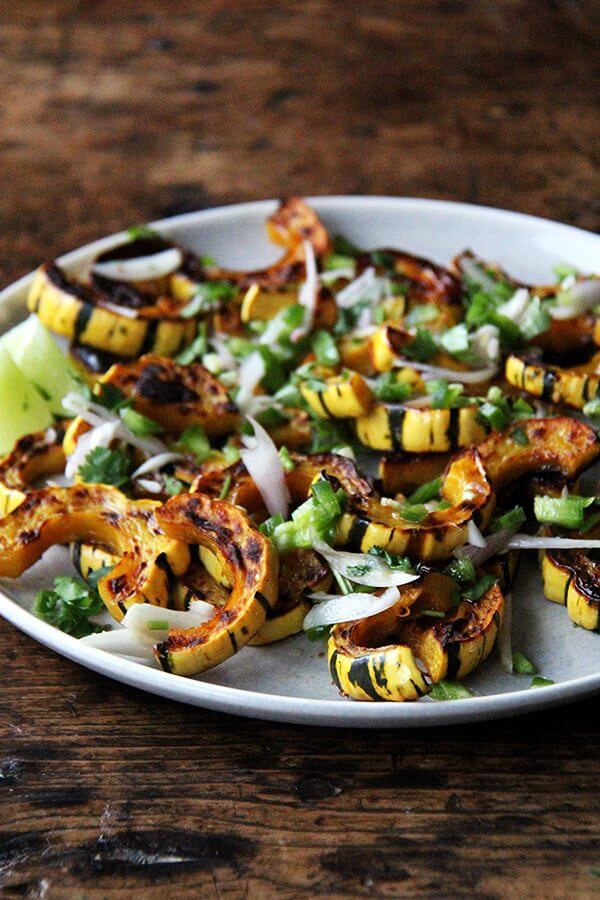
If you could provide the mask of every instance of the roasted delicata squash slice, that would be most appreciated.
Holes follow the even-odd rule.
[[[452,551],[466,542],[468,522],[471,518],[480,528],[485,526],[495,503],[495,497],[527,477],[543,474],[558,474],[568,480],[574,479],[600,456],[600,444],[593,430],[582,422],[568,418],[522,420],[504,432],[494,433],[476,448],[467,449],[452,459],[442,479],[441,498],[448,507],[432,510],[417,523],[403,519],[401,505],[395,507],[374,497],[363,499],[351,496],[345,513],[339,523],[336,542],[364,552],[375,546],[382,547],[393,553],[407,554],[425,560],[443,559],[451,555]]]
[[[332,576],[329,568],[313,550],[294,550],[281,555],[279,561],[278,598],[273,609],[268,612],[265,623],[249,643],[253,645],[262,645],[275,642],[302,631],[304,620],[312,604],[306,595],[318,591],[327,591],[332,584]]]
[[[6,515],[22,503],[26,496],[26,492],[44,479],[64,471],[65,457],[62,446],[64,435],[64,425],[58,421],[56,425],[42,432],[26,435],[19,439],[10,453],[0,460],[0,516]]]
[[[240,310],[240,317],[243,324],[252,320],[267,322],[280,312],[299,303],[299,290],[302,283],[300,279],[296,285],[287,286],[283,288],[276,287],[272,288],[253,282],[246,291],[243,297]],[[315,327],[330,328],[335,324],[338,314],[337,306],[334,297],[327,287],[320,286],[317,293],[314,315]]]
[[[262,290],[270,291],[301,282],[305,276],[305,263],[304,242],[308,241],[312,247],[316,258],[319,259],[329,253],[330,243],[327,231],[314,210],[299,197],[290,197],[281,201],[279,208],[266,220],[266,230],[269,237],[274,243],[285,248],[283,256],[272,265],[260,270],[252,271],[236,271],[220,268],[211,269],[211,278],[225,279],[232,282],[242,290],[246,290],[255,284]]]
[[[355,418],[362,417],[369,413],[375,402],[375,396],[365,379],[359,373],[345,370],[341,373],[327,378],[323,382],[313,379],[300,382],[300,391],[304,399],[314,414],[321,418]]]
[[[388,451],[394,450],[417,454],[430,453],[442,453],[476,444],[485,438],[486,430],[478,419],[478,406],[474,404],[451,409],[437,409],[407,404],[386,404],[378,403],[365,415],[357,417],[355,421],[356,435],[362,444],[375,450]]]
[[[433,454],[429,453],[423,455],[402,453],[392,453],[381,457],[378,467],[378,478],[381,483],[382,493],[386,496],[393,496],[399,493],[407,495],[411,494],[419,487],[441,476],[450,461],[450,453]]]
[[[35,563],[49,547],[74,541],[84,541],[110,548],[120,560],[113,570],[98,581],[99,593],[112,616],[119,621],[132,604],[142,602],[168,606],[170,589],[173,578],[185,571],[191,559],[186,543],[164,534],[157,521],[156,514],[160,504],[150,501],[131,501],[115,488],[105,485],[78,485],[70,488],[45,488],[29,492],[23,502],[3,519],[0,531],[0,575],[14,579]]]
[[[493,433],[477,449],[487,473],[496,491],[501,494],[510,486],[528,477],[543,476],[559,476],[569,481],[575,479],[600,456],[600,443],[594,430],[584,422],[568,417],[521,420],[506,431]]]
[[[495,503],[495,495],[481,459],[476,448],[464,452],[451,462],[444,474],[440,494],[445,507],[429,512],[418,522],[404,518],[401,504],[389,504],[376,497],[349,497],[346,510],[339,521],[335,543],[362,552],[367,552],[373,547],[380,547],[394,554],[405,554],[423,560],[434,560],[448,558],[456,548],[467,542],[468,524],[472,519],[481,528],[487,524]]]
[[[402,589],[399,602],[383,612],[365,619],[333,626],[328,645],[328,656],[331,675],[340,692],[357,700],[381,700],[396,701],[415,700],[429,692],[431,685],[445,678],[463,678],[487,658],[494,645],[503,620],[505,602],[501,590],[495,584],[477,601],[457,601],[458,590],[455,582],[446,575],[434,572],[424,575],[419,582]],[[421,613],[425,611],[443,613],[443,618],[433,619]]]
[[[231,591],[225,606],[217,610],[212,619],[196,628],[170,631],[168,638],[155,648],[155,654],[163,670],[183,675],[194,675],[214,666],[232,655],[252,638],[264,624],[268,611],[274,607],[277,597],[278,573],[278,557],[270,543],[254,526],[244,511],[225,501],[212,499],[202,494],[183,494],[173,498],[156,513],[160,525],[168,536],[180,542],[198,546],[215,555],[227,575]]]
[[[200,425],[209,436],[222,436],[230,433],[239,425],[240,417],[236,405],[232,402],[220,381],[199,363],[181,365],[167,358],[147,354],[134,361],[115,364],[100,380],[95,389],[96,393],[101,396],[104,384],[116,387],[133,400],[136,410],[157,422],[170,434],[178,435],[193,425]]]
[[[507,358],[505,366],[505,378],[511,385],[532,395],[553,403],[561,403],[581,410],[587,402],[600,396],[600,354],[595,354],[586,364],[565,368],[549,365],[513,354]]]
[[[196,327],[194,322],[180,317],[181,303],[165,295],[156,299],[144,294],[145,305],[127,307],[123,299],[118,304],[113,296],[100,293],[95,287],[71,280],[55,263],[46,263],[38,269],[31,286],[27,302],[30,310],[38,315],[43,324],[56,333],[83,344],[124,357],[134,357],[142,353],[152,351],[160,355],[172,356],[193,338]]]
[[[373,488],[369,480],[359,473],[353,461],[336,453],[326,453],[305,455],[293,453],[291,457],[295,468],[290,472],[286,472],[285,479],[293,504],[298,505],[309,497],[313,482],[322,476],[335,481],[349,496],[368,497],[373,494]],[[205,494],[211,497],[218,497],[226,482],[228,486],[227,500],[254,513],[263,509],[263,499],[241,460],[227,467],[208,466],[193,483],[191,491]]]
[[[541,552],[541,568],[544,594],[548,600],[566,606],[569,617],[577,625],[587,630],[600,632],[600,564],[593,551],[549,549]],[[600,538],[600,530],[596,528],[585,534],[585,538]],[[570,533],[569,537],[577,537],[577,534]]]

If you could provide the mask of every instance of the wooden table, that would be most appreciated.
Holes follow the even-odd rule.
[[[0,9],[0,269],[5,284],[43,259],[133,223],[225,202],[289,193],[387,193],[446,198],[509,207],[598,230],[598,4],[592,0],[457,0],[253,2],[16,2],[5,0]],[[169,893],[214,897],[376,896],[587,897],[600,895],[598,702],[593,700],[548,714],[476,726],[414,732],[326,731],[233,719],[169,703],[104,680],[52,654],[2,622],[0,644],[5,665],[1,709],[0,789],[4,808],[0,839],[0,884],[6,897],[162,897]]]

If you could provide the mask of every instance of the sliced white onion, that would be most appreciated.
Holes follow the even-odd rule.
[[[247,356],[240,365],[239,372],[239,388],[236,398],[236,405],[243,411],[251,411],[255,390],[264,376],[266,371],[265,364],[262,354],[258,351],[254,351]]]
[[[136,479],[136,485],[147,493],[154,494],[160,494],[162,490],[161,486],[158,482],[149,480],[150,479],[139,478],[141,479]]]
[[[512,595],[509,593],[505,595],[505,606],[503,623],[498,636],[498,646],[500,662],[503,668],[511,675],[513,670],[512,635]]]
[[[365,294],[369,296],[377,281],[376,271],[374,267],[368,267],[360,275],[341,290],[335,295],[336,304],[342,308],[347,308],[352,306],[360,300],[364,298]]]
[[[93,428],[108,423],[114,424],[113,439],[118,439],[141,450],[147,456],[152,456],[167,451],[164,443],[156,438],[139,436],[134,434],[117,414],[92,401],[88,400],[75,392],[71,392],[62,399],[63,406],[68,413],[79,416]]]
[[[280,514],[287,519],[290,496],[285,479],[285,473],[278,450],[272,439],[261,425],[252,416],[246,416],[254,429],[254,436],[241,435],[246,448],[240,451],[240,456],[263,499],[270,515]]]
[[[272,345],[278,343],[281,336],[288,328],[285,318],[287,310],[282,310],[273,317],[263,332],[260,336],[258,343],[262,345]]]
[[[305,310],[303,324],[291,333],[291,341],[296,342],[311,331],[313,324],[319,292],[319,279],[313,245],[308,241],[304,241],[303,246],[305,257],[305,279],[300,288],[298,296],[298,302]]]
[[[133,282],[150,280],[160,278],[170,274],[180,268],[183,263],[182,251],[174,246],[150,255],[118,260],[110,260],[97,262],[92,265],[92,272],[108,279],[118,281]]]
[[[146,603],[135,603],[128,610],[122,621],[124,627],[141,635],[144,639],[155,643],[163,638],[165,632],[172,628],[184,629],[196,627],[214,617],[216,608],[210,604],[198,599],[190,610],[183,611],[163,608]],[[157,627],[164,622],[164,628]]]
[[[481,359],[495,364],[498,360],[500,355],[500,332],[496,325],[487,324],[479,327],[469,338],[471,350]]]
[[[304,630],[313,628],[366,618],[377,614],[394,605],[400,597],[400,593],[397,587],[390,587],[380,595],[358,592],[345,595],[334,595],[317,593],[310,596],[317,603],[309,612],[304,621]]]
[[[153,658],[152,647],[157,640],[156,634],[151,642],[138,633],[130,629],[117,628],[112,630],[88,635],[79,639],[83,644],[112,653],[141,659],[145,661]]]
[[[441,378],[455,382],[467,384],[476,384],[482,382],[487,381],[495,375],[498,370],[498,366],[491,366],[480,369],[467,371],[450,369],[410,360],[398,360],[396,365],[410,368],[435,378]]]
[[[550,315],[556,319],[569,319],[585,313],[600,303],[600,277],[574,283],[563,295],[564,299],[561,303],[561,295],[559,295],[559,302],[549,308]]]
[[[219,334],[216,334],[210,337],[210,343],[217,354],[221,362],[224,369],[230,369],[237,368],[237,362],[234,356],[229,349],[226,342],[227,338]]]
[[[476,566],[480,565],[492,556],[505,551],[513,532],[507,529],[503,529],[485,538],[485,546],[470,544],[461,546],[454,551],[454,555],[459,558],[466,557]]]
[[[103,300],[101,304],[102,308],[106,309],[122,317],[130,319],[137,319],[139,314],[137,310],[112,303],[112,302]]]
[[[153,456],[148,459],[137,468],[133,473],[131,477],[135,479],[148,473],[158,471],[168,464],[180,461],[185,458],[184,454],[167,451]]]
[[[561,537],[541,536],[536,536],[525,534],[516,534],[511,537],[506,546],[506,550],[515,549],[589,549],[600,548],[600,539],[565,538]]]
[[[511,298],[497,308],[497,312],[517,324],[519,324],[526,310],[530,300],[530,292],[525,288],[518,288]]]
[[[325,558],[332,569],[354,582],[373,587],[388,587],[407,584],[416,580],[420,576],[392,569],[381,559],[370,554],[335,550],[320,539],[314,538],[312,542],[313,548]],[[356,574],[356,567],[360,570],[367,568],[364,574]]]
[[[473,520],[470,520],[468,524],[468,535],[469,543],[475,547],[484,548],[486,547],[486,540]]]
[[[97,426],[109,421],[116,421],[117,417],[104,407],[85,398],[82,394],[73,391],[66,394],[62,400],[62,405],[66,412],[73,416],[81,416],[89,424],[93,426]]]

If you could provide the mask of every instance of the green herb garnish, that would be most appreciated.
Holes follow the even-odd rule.
[[[512,660],[513,666],[513,670],[516,674],[523,675],[534,675],[538,672],[535,666],[523,653],[517,651],[513,653]]]
[[[85,461],[78,469],[78,476],[86,483],[92,483],[112,485],[122,487],[128,483],[132,465],[128,456],[122,450],[113,450],[103,447],[96,447],[87,454]]]
[[[130,407],[125,407],[120,410],[120,416],[124,423],[131,432],[136,435],[142,437],[159,434],[164,430],[160,424]]]
[[[101,631],[102,627],[89,621],[89,617],[100,614],[104,608],[104,604],[95,588],[72,576],[59,576],[54,579],[54,588],[50,590],[46,589],[39,591],[35,598],[33,610],[35,615],[64,632],[78,638]]]
[[[465,687],[461,683],[443,680],[432,686],[429,696],[434,699],[440,701],[448,701],[468,698],[473,696],[472,692]]]
[[[208,438],[200,425],[192,425],[182,433],[175,446],[177,450],[190,453],[195,456],[197,461],[201,463],[205,461],[213,455],[213,451]]]
[[[532,678],[530,688],[539,688],[555,684],[554,680],[541,676],[537,675]]]

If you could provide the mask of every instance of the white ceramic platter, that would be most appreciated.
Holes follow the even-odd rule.
[[[555,685],[530,690],[530,678],[505,674],[494,655],[467,682],[475,697],[444,703],[425,699],[416,703],[358,703],[339,697],[330,680],[323,645],[310,643],[301,635],[269,647],[244,649],[229,661],[197,679],[186,679],[85,646],[30,614],[32,599],[39,587],[50,585],[54,573],[69,571],[65,551],[53,550],[17,582],[1,581],[0,614],[36,640],[88,668],[151,693],[214,710],[280,721],[332,726],[409,727],[489,719],[552,706],[589,695],[600,689],[600,635],[573,628],[564,608],[543,600],[535,559],[523,560],[513,594],[513,649],[523,651]],[[309,199],[332,232],[341,233],[363,247],[398,247],[445,264],[461,249],[470,248],[482,257],[498,263],[519,279],[542,282],[550,279],[552,266],[562,261],[591,272],[600,270],[600,237],[562,224],[509,212],[453,203],[397,198],[361,197],[333,197]],[[266,241],[263,221],[276,205],[268,201],[232,206],[179,216],[152,225],[183,245],[233,267],[254,268],[275,260],[279,252]],[[27,276],[0,293],[0,330],[5,330],[25,316],[25,296],[32,276]],[[125,238],[120,234],[67,254],[60,262],[75,273],[95,254]]]

